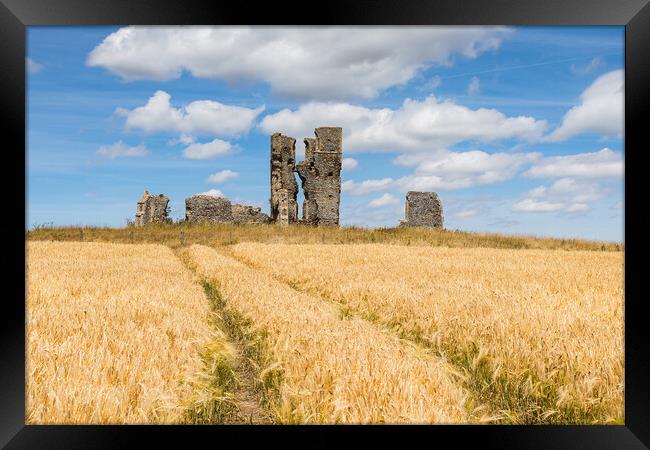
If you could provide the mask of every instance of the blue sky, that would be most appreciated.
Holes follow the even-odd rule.
[[[443,201],[446,228],[465,230],[623,241],[623,101],[624,27],[359,27],[355,28],[297,27],[28,27],[27,82],[27,224],[31,227],[38,224],[123,226],[135,214],[135,203],[144,190],[169,195],[173,218],[184,217],[184,198],[207,191],[269,210],[269,135],[276,130],[297,139],[299,155],[303,138],[312,136],[316,126],[342,126],[344,130],[341,212],[341,225],[396,226],[403,217],[405,193],[409,190],[437,191]]]

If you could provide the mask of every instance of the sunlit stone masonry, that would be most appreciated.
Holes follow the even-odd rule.
[[[261,208],[247,205],[237,204],[232,204],[232,214],[233,222],[237,224],[248,223],[256,223],[260,224],[264,223],[268,223],[270,220],[269,216],[261,211]]]
[[[242,204],[232,204],[230,200],[224,197],[213,196],[209,195],[198,194],[185,199],[186,209],[186,221],[191,222],[199,222],[203,221],[207,222],[222,223],[248,224],[253,223],[269,223],[269,216],[261,212],[261,208]]]
[[[409,191],[406,196],[405,215],[405,220],[400,222],[400,226],[423,227],[430,227],[443,228],[443,211],[442,204],[438,196],[435,192],[423,192]]]
[[[165,222],[169,221],[167,207],[169,202],[169,198],[163,194],[153,195],[146,190],[138,201],[136,206],[135,223],[136,226],[142,226],[148,223],[161,222]]]
[[[339,225],[339,212],[341,185],[340,173],[342,166],[342,127],[320,127],[315,129],[316,138],[305,138],[305,159],[296,165],[296,169],[301,180],[304,197],[302,216],[303,222],[316,225]]]
[[[186,209],[186,221],[191,222],[201,222],[199,221],[229,223],[233,223],[232,206],[231,202],[227,198],[207,195],[195,195],[185,199]]]
[[[298,222],[315,225],[338,225],[341,185],[340,173],[342,166],[342,127],[320,127],[315,129],[315,138],[305,138],[305,159],[295,165],[295,139],[275,132],[271,137],[271,219],[277,223],[284,225]],[[294,173],[298,173],[301,181],[304,197],[302,220],[298,220],[297,194],[298,188]]]
[[[270,160],[271,172],[271,184],[270,215],[272,220],[282,225],[288,225],[297,221],[298,217],[297,195],[298,191],[298,186],[294,175],[295,165],[295,139],[275,132],[271,137],[271,156]]]

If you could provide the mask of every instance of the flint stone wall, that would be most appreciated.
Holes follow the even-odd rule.
[[[135,223],[136,226],[142,226],[148,223],[165,222],[169,221],[167,209],[169,198],[162,194],[155,195],[149,194],[146,190],[138,201],[136,206]]]
[[[316,138],[305,138],[305,159],[296,165],[296,170],[300,178],[305,199],[303,205],[303,222],[316,225],[339,225],[339,212],[341,185],[340,173],[342,166],[342,127],[320,127],[315,130]]]
[[[295,139],[275,132],[271,137],[271,155],[270,159],[271,173],[271,190],[270,207],[271,219],[282,225],[288,225],[297,221],[298,217],[297,197],[298,187],[294,174],[295,166]]]
[[[233,222],[238,224],[247,223],[267,223],[271,220],[267,214],[261,212],[261,208],[247,205],[237,204],[232,204],[232,212]]]
[[[406,196],[405,217],[405,221],[401,222],[400,226],[423,227],[430,227],[443,228],[443,211],[442,204],[438,196],[435,192],[423,192],[409,191]]]
[[[233,223],[232,203],[227,198],[205,195],[195,195],[185,200],[186,208],[186,221],[193,222],[198,222],[203,221],[225,223]]]

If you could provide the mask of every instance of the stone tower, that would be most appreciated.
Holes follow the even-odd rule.
[[[301,180],[305,200],[303,204],[303,222],[318,225],[339,225],[339,210],[341,186],[340,174],[342,166],[342,127],[320,127],[315,130],[316,138],[305,138],[305,159],[297,164],[296,169]]]
[[[295,139],[275,132],[271,137],[271,190],[270,207],[271,219],[277,223],[284,225],[288,225],[297,221],[298,212],[297,201],[298,186],[294,175],[295,165]]]

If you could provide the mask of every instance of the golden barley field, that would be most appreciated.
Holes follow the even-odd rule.
[[[542,250],[460,249],[389,245],[282,245],[243,243],[228,248],[234,257],[303,292],[315,294],[339,304],[348,311],[372,322],[388,326],[404,337],[437,351],[466,375],[466,385],[478,400],[491,406],[491,411],[514,423],[621,423],[623,418],[624,347],[623,252],[599,252]]]
[[[212,235],[209,227],[201,227],[177,242],[173,229],[156,227],[147,239],[133,239],[126,230],[113,231],[119,243],[111,242],[109,231],[97,231],[98,242],[27,240],[26,297],[26,424],[95,423],[581,423],[622,423],[624,378],[623,253],[618,247],[545,241],[522,241],[480,236],[464,247],[461,235],[427,235],[420,241],[408,235],[383,236],[387,243],[342,243],[371,236],[338,230],[331,244],[319,242],[329,230],[312,230],[311,244],[296,244],[293,234],[283,243],[279,229],[252,242],[236,242],[257,229],[243,227],[237,238]]]
[[[252,331],[266,335],[271,355],[268,366],[260,368],[262,373],[269,375],[275,368],[279,378],[273,381],[277,396],[269,402],[277,421],[284,423],[455,423],[468,421],[465,392],[453,381],[451,368],[441,359],[378,329],[362,319],[342,317],[337,307],[310,295],[298,292],[259,271],[253,270],[209,247],[194,245],[186,251],[186,255],[202,277],[214,282],[226,302],[227,307],[249,324]]]
[[[201,287],[194,283],[192,275],[166,246],[158,245],[131,245],[96,243],[27,242],[27,289],[26,424],[100,423],[177,423],[186,421],[187,411],[209,406],[211,396],[217,395],[210,385],[211,374],[206,368],[205,349],[216,348],[227,351],[227,342],[209,323],[210,308]]]

